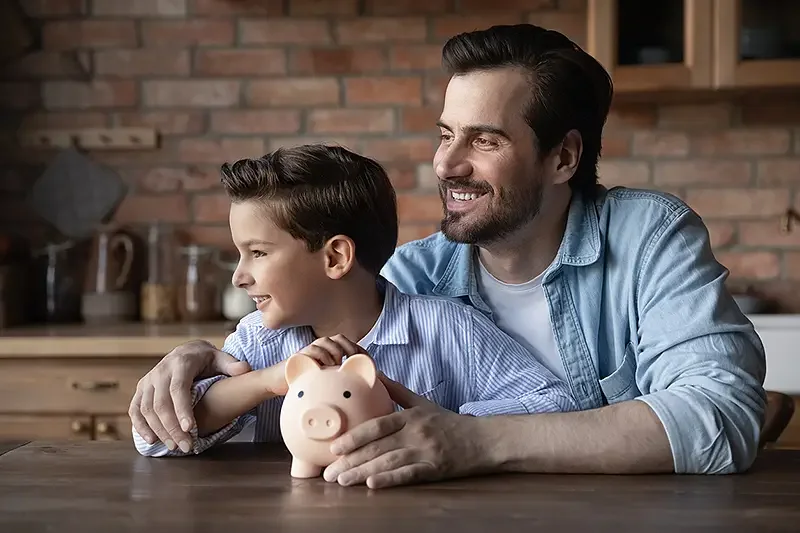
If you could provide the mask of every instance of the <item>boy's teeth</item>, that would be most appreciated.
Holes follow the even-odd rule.
[[[454,199],[462,201],[473,200],[477,199],[480,195],[476,193],[457,193],[451,191],[451,195]]]

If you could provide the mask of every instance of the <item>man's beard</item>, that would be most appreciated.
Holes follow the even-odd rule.
[[[477,245],[485,245],[501,241],[515,232],[533,219],[540,211],[542,199],[542,188],[540,179],[534,176],[529,185],[512,190],[501,188],[495,193],[488,184],[469,180],[447,180],[451,183],[440,182],[439,191],[445,213],[441,223],[441,230],[445,237],[454,242]],[[454,188],[486,191],[492,195],[487,211],[482,215],[474,213],[449,212],[445,209],[450,187]],[[471,221],[464,220],[471,216],[477,220]]]

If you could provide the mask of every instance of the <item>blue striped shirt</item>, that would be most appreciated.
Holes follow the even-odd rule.
[[[382,312],[372,331],[360,345],[371,355],[380,371],[412,391],[449,410],[473,416],[573,411],[577,407],[569,388],[544,367],[524,348],[473,307],[445,298],[402,293],[382,278],[379,284],[385,295]],[[253,370],[271,367],[316,340],[310,327],[299,327],[271,330],[263,326],[260,312],[256,311],[242,319],[234,332],[228,336],[222,350],[240,360],[247,361]],[[254,442],[281,442],[279,418],[283,397],[276,397],[264,402],[214,433],[200,438],[194,429],[192,454],[198,454],[212,446],[232,438],[248,425],[255,423]],[[140,454],[147,456],[185,455],[179,448],[171,452],[160,441],[150,445],[134,430],[134,443]],[[217,376],[195,382],[192,389],[192,401],[194,406],[212,383],[226,376]]]

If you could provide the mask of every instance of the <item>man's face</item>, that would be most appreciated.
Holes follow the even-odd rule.
[[[439,190],[445,211],[441,226],[442,232],[452,241],[476,244],[486,244],[500,240],[519,229],[533,219],[540,210],[543,184],[542,167],[538,162],[534,134],[522,115],[530,99],[530,82],[520,70],[508,68],[454,76],[448,84],[440,121],[441,141],[434,158],[434,168],[439,180]]]

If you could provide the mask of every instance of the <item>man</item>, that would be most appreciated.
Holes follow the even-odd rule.
[[[473,418],[445,411],[387,380],[392,396],[407,409],[356,427],[331,445],[340,458],[324,471],[325,478],[346,485],[365,482],[373,488],[489,472],[730,473],[746,470],[755,458],[765,405],[765,357],[760,340],[723,285],[728,273],[714,258],[705,226],[697,215],[676,198],[658,192],[598,187],[596,172],[602,132],[612,97],[611,80],[599,64],[560,33],[530,25],[515,25],[463,34],[450,39],[443,48],[443,63],[450,76],[440,121],[441,143],[433,159],[445,211],[441,233],[399,248],[382,273],[403,292],[429,294],[459,299],[483,311],[558,376],[566,379],[583,412]],[[141,413],[156,414],[172,434],[183,434],[178,420],[191,414],[188,393],[191,380],[198,375],[243,372],[242,364],[198,341],[175,349],[143,379],[131,406],[131,416],[139,432],[148,430]],[[141,391],[153,389],[154,404],[141,403]]]

